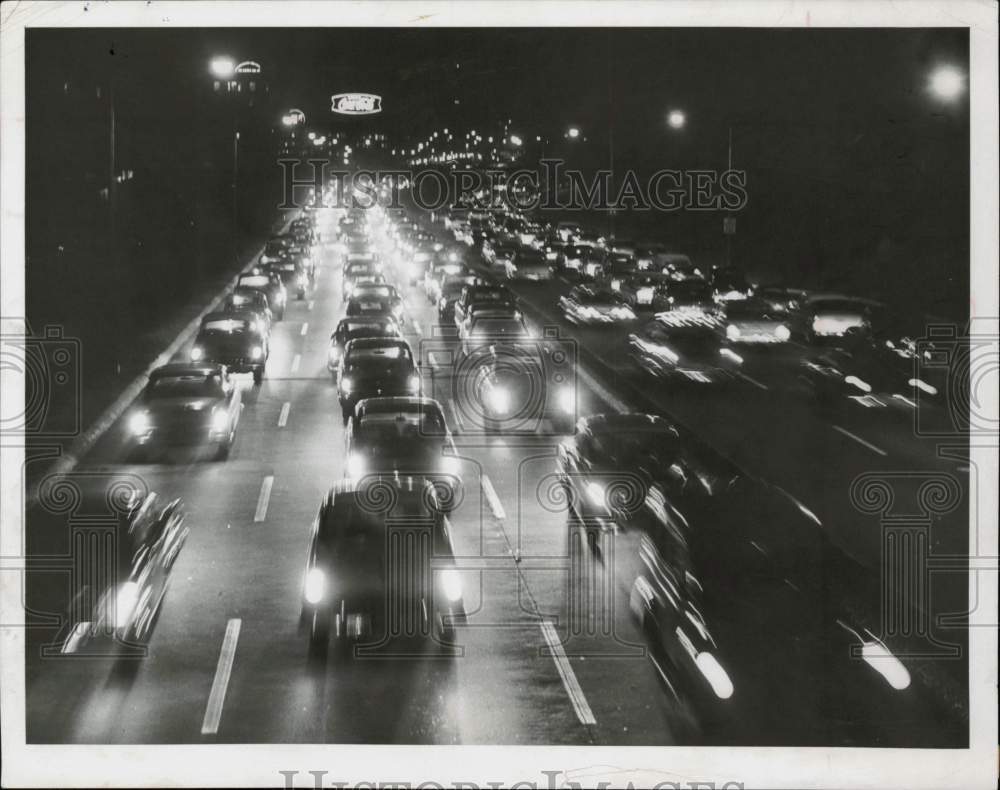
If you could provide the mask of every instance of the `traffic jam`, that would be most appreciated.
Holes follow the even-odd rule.
[[[122,554],[104,588],[78,593],[54,651],[57,655],[99,657],[153,695],[162,720],[150,725],[146,709],[88,706],[69,738],[115,738],[116,716],[125,716],[128,737],[166,727],[172,738],[276,739],[298,737],[364,740],[491,741],[514,722],[540,721],[523,731],[526,741],[787,745],[892,745],[904,737],[933,743],[962,716],[953,680],[880,634],[878,577],[863,561],[871,540],[824,522],[843,517],[842,503],[818,502],[766,456],[781,451],[740,423],[766,412],[764,434],[781,434],[781,413],[800,413],[857,466],[890,453],[866,436],[903,435],[917,409],[931,420],[947,385],[930,346],[891,323],[886,306],[863,298],[753,282],[735,267],[710,268],[665,243],[614,238],[576,222],[548,221],[507,206],[418,209],[323,205],[330,196],[311,194],[267,242],[172,360],[156,369],[120,421],[106,460],[142,477],[121,516]],[[380,717],[339,713],[328,688],[339,677],[408,708],[401,729],[386,728]],[[189,689],[164,688],[157,672],[177,682],[171,653],[183,648],[204,676]],[[706,408],[742,455],[734,457],[679,413]],[[217,600],[230,600],[220,654],[218,626],[196,622]],[[261,704],[282,708],[274,730],[250,724]],[[257,639],[270,645],[256,664],[244,657]],[[794,456],[790,466],[824,460]]]

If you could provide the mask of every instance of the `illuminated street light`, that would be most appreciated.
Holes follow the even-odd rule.
[[[672,129],[680,129],[684,127],[686,123],[686,116],[684,112],[680,110],[673,110],[668,113],[667,122]]]
[[[236,65],[232,58],[224,56],[212,58],[210,65],[210,69],[213,75],[220,79],[227,79],[233,76],[235,72]]]
[[[959,69],[949,66],[941,66],[931,74],[929,85],[930,90],[935,97],[945,101],[952,101],[965,92],[965,76]]]

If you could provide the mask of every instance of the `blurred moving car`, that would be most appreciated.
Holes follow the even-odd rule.
[[[560,296],[558,305],[567,321],[576,324],[601,324],[625,322],[635,320],[636,316],[621,294],[611,289],[593,286],[574,286],[566,296]]]
[[[747,300],[727,302],[725,314],[727,340],[735,344],[775,344],[786,343],[792,339],[792,330],[796,327],[787,313],[773,310],[769,302],[762,299],[752,298]]]
[[[222,460],[227,458],[234,441],[243,405],[241,391],[223,366],[215,364],[170,363],[151,371],[149,380],[126,419],[130,455],[134,458],[148,458],[154,451],[180,445],[213,447],[215,459]]]
[[[553,268],[542,250],[531,247],[522,247],[517,249],[512,257],[506,260],[505,275],[508,280],[529,281],[540,281],[553,279]]]
[[[145,656],[169,585],[171,571],[188,535],[180,500],[167,501],[151,491],[144,497],[134,496],[118,520],[114,543],[115,562],[101,570],[110,571],[105,590],[93,590],[88,585],[77,591],[69,610],[68,631],[59,648],[61,653],[136,659]],[[91,609],[88,602],[97,600]]]
[[[455,569],[455,553],[447,517],[437,501],[433,485],[416,478],[369,477],[360,482],[346,481],[334,487],[323,501],[314,523],[303,581],[300,625],[308,630],[310,656],[325,659],[332,639],[341,658],[352,654],[355,647],[382,650],[392,658],[393,641],[431,640],[443,646],[454,641],[454,629],[465,617],[461,574]],[[400,645],[400,649],[411,654],[413,649]]]
[[[724,303],[748,299],[753,294],[753,289],[744,272],[736,267],[718,267],[713,269],[711,279],[713,297],[717,302]]]
[[[633,360],[640,368],[657,377],[704,384],[729,382],[743,365],[743,357],[722,342],[717,325],[708,326],[700,323],[671,325],[659,318],[655,318],[629,336],[629,352]]]
[[[672,281],[671,276],[665,272],[639,271],[621,279],[618,291],[629,306],[634,310],[666,310],[670,305],[667,301],[669,286]]]
[[[516,297],[506,286],[482,283],[478,283],[464,287],[460,297],[453,306],[453,316],[456,328],[460,329],[462,323],[466,318],[471,306],[475,304],[489,304],[496,307],[507,307],[514,308],[516,304]]]
[[[395,396],[418,396],[421,391],[421,377],[409,345],[405,340],[389,338],[362,338],[347,342],[340,364],[339,377],[339,398],[345,423],[354,412],[356,404],[363,398]]]
[[[866,335],[870,333],[872,325],[872,314],[880,305],[877,301],[834,294],[811,294],[805,298],[801,306],[801,310],[805,325],[804,332],[807,338],[815,343],[830,340],[836,343],[839,339],[849,335]]]
[[[255,385],[261,384],[265,371],[269,350],[250,318],[228,313],[217,312],[208,314],[203,318],[197,335],[189,353],[192,363],[214,363],[225,365],[229,373],[251,373]]]

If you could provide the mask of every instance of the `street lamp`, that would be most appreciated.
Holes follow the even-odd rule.
[[[680,110],[672,110],[668,113],[667,120],[668,125],[673,129],[678,130],[682,128],[686,125],[686,116],[684,112]]]
[[[212,59],[210,63],[210,69],[213,75],[220,79],[227,79],[233,76],[235,72],[236,65],[233,59],[227,56],[220,56]]]
[[[965,92],[965,75],[957,68],[950,66],[941,66],[930,75],[929,88],[932,94],[937,98],[944,101],[953,101]]]

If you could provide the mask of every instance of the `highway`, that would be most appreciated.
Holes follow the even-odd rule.
[[[266,376],[260,388],[247,385],[237,439],[227,462],[180,456],[149,464],[127,464],[124,421],[117,422],[68,477],[81,494],[77,507],[55,513],[51,497],[29,513],[29,555],[67,555],[72,530],[108,518],[106,494],[118,481],[183,500],[190,534],[178,559],[146,659],[134,662],[40,654],[57,630],[44,626],[28,630],[28,742],[98,743],[674,744],[678,742],[662,683],[628,607],[628,594],[612,579],[596,580],[614,592],[607,598],[581,596],[571,582],[577,550],[564,510],[541,489],[554,470],[559,435],[481,435],[463,428],[447,374],[428,352],[441,347],[436,312],[419,289],[396,277],[406,304],[405,335],[422,360],[423,388],[442,402],[462,458],[464,497],[450,517],[469,619],[458,631],[455,652],[419,644],[413,656],[387,655],[319,666],[307,660],[306,635],[299,630],[302,575],[313,520],[323,496],[344,474],[344,426],[326,362],[330,335],[343,313],[335,211],[324,211],[317,226],[323,238],[314,287],[275,324]],[[879,514],[861,511],[850,499],[851,484],[862,474],[883,473],[900,477],[900,508],[918,476],[945,475],[960,482],[962,501],[933,521],[933,554],[967,554],[968,461],[937,456],[937,442],[917,438],[906,415],[890,422],[859,410],[830,422],[784,386],[802,350],[792,347],[761,355],[733,385],[724,389],[652,387],[625,354],[628,327],[576,328],[560,319],[555,304],[570,284],[556,278],[548,283],[513,284],[529,319],[537,328],[552,327],[579,344],[578,407],[580,415],[657,407],[740,468],[780,485],[811,511],[838,545],[879,576],[885,538]],[[29,575],[27,600],[40,617],[65,608],[68,574],[61,568]],[[934,613],[962,612],[966,582],[958,576],[935,589]]]

